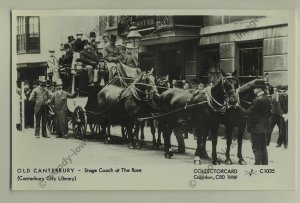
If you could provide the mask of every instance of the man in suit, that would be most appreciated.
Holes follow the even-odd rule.
[[[69,44],[67,43],[63,45],[63,49],[65,50],[65,54],[60,57],[58,62],[60,66],[71,68],[73,57],[73,53]]]
[[[139,67],[139,63],[137,54],[133,54],[132,52],[133,48],[134,48],[132,44],[128,43],[126,46],[126,54],[124,56],[123,63],[133,68],[137,68]]]
[[[117,37],[116,35],[111,35],[110,37],[110,41],[109,45],[105,46],[104,45],[103,53],[103,57],[106,63],[107,68],[109,73],[109,80],[113,79],[115,72],[116,74],[117,64],[121,58],[120,51],[119,49],[115,44]]]
[[[42,136],[46,138],[49,138],[49,136],[47,136],[46,126],[47,108],[47,104],[51,102],[50,97],[48,90],[46,88],[46,82],[45,78],[41,78],[39,82],[39,86],[34,89],[31,94],[29,100],[31,101],[35,101],[35,105],[34,110],[36,120],[35,129],[35,134],[36,138],[40,138],[40,124],[42,121]]]
[[[83,51],[84,47],[83,41],[82,38],[83,34],[81,31],[76,34],[77,38],[74,42],[74,52],[79,52]]]
[[[49,57],[47,61],[47,66],[48,64],[47,71],[47,76],[51,82],[57,82],[60,78],[59,73],[58,69],[59,71],[59,64],[57,58],[55,56],[55,50],[51,48],[49,50]]]
[[[73,48],[74,48],[74,44],[75,40],[73,36],[72,35],[67,37],[68,41],[68,43],[72,51],[74,51]]]
[[[90,32],[89,39],[90,37],[90,44],[91,48],[95,53],[96,55],[97,50],[96,35],[96,33],[94,32]]]
[[[240,107],[241,111],[247,116],[247,131],[251,134],[252,148],[255,158],[255,165],[268,165],[268,155],[266,145],[266,134],[269,127],[269,119],[271,111],[271,101],[265,93],[265,80],[261,79],[257,79],[254,83],[253,91],[256,97],[253,101],[251,106],[246,110]]]
[[[93,49],[91,48],[90,44],[86,39],[84,42],[84,50],[80,52],[80,59],[83,64],[84,68],[88,71],[88,80],[89,86],[93,86],[94,85],[93,83],[94,79],[93,76],[93,70],[97,68],[97,66],[99,63],[99,59],[96,54],[95,54]]]
[[[56,92],[53,94],[52,99],[53,103],[54,101],[56,117],[57,127],[57,131],[58,135],[57,138],[59,138],[63,137],[67,139],[68,137],[68,115],[67,98],[75,98],[78,94],[78,90],[73,94],[71,94],[67,92],[62,90],[62,87],[63,85],[60,81],[56,86]]]
[[[287,147],[287,132],[286,134],[287,129],[286,120],[287,122],[288,104],[288,97],[286,92],[287,90],[287,85],[278,85],[275,92],[272,96],[272,100],[271,98],[272,104],[272,109],[270,119],[270,129],[268,133],[268,145],[269,145],[273,129],[277,124],[279,131],[279,133],[277,141],[277,146],[275,147],[282,147],[282,143],[286,149]]]

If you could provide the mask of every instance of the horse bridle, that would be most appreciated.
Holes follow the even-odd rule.
[[[137,100],[147,102],[149,105],[149,101],[153,101],[150,104],[156,105],[153,100],[153,93],[151,92],[145,92],[141,90],[134,85],[136,85],[151,86],[151,87],[155,86],[155,84],[151,84],[139,83],[135,82],[137,83],[133,83],[131,86],[133,95]],[[147,76],[152,75],[149,73],[145,73],[142,77],[143,81]],[[146,95],[145,97],[141,97],[138,92],[143,93]]]
[[[220,103],[214,98],[213,97],[210,91],[211,91],[211,89],[207,91],[206,92],[207,97],[209,106],[215,111],[223,111],[227,108],[229,108],[229,103],[228,103],[230,95],[230,93],[233,93],[233,95],[236,95],[236,89],[238,89],[237,87],[235,90],[235,88],[229,91],[226,91],[224,84],[228,79],[232,80],[232,79],[237,81],[238,85],[239,83],[239,82],[237,78],[233,76],[227,76],[223,77],[222,75],[221,80],[221,86],[224,93],[224,103],[222,104]],[[214,103],[219,107],[216,107],[212,104]]]

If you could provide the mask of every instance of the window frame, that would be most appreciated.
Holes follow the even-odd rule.
[[[17,16],[17,34],[16,38],[17,42],[17,54],[39,53],[41,53],[41,48],[40,41],[41,43],[40,26],[40,17],[38,16]],[[38,20],[37,24],[38,28],[38,36],[36,37],[31,37],[30,34],[30,23],[29,25],[30,18],[37,18]],[[33,43],[31,42],[37,43],[36,48],[32,48],[29,43]],[[21,19],[20,21],[18,20]]]

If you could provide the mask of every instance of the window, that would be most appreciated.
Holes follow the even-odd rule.
[[[17,17],[17,53],[39,53],[40,51],[40,30],[39,17],[35,16],[21,16]]]
[[[238,44],[239,60],[239,76],[242,83],[245,83],[250,81],[254,79],[258,76],[263,76],[262,59],[263,57],[262,42],[252,42],[248,43]]]
[[[116,27],[118,22],[117,23],[117,19],[118,21],[117,16],[109,16],[107,19],[107,27],[109,28]]]

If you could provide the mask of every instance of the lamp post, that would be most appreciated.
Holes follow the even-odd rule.
[[[140,41],[142,37],[140,33],[137,30],[137,26],[136,28],[133,24],[129,29],[129,34],[128,32],[127,39],[129,40],[129,44],[130,42],[136,50],[138,50],[138,46]]]

